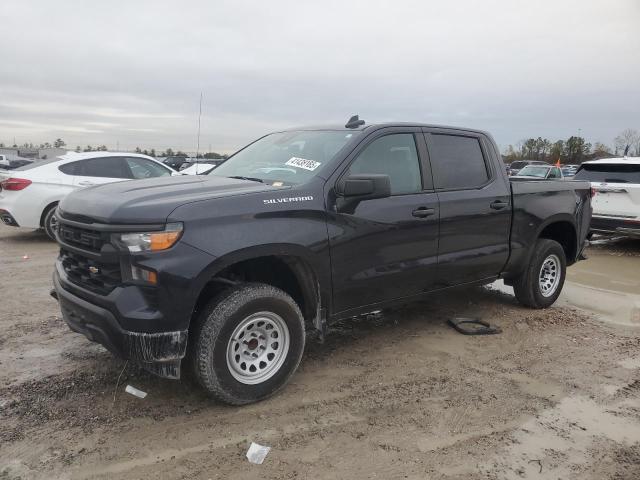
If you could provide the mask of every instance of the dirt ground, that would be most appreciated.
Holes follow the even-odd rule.
[[[310,337],[301,367],[290,385],[276,397],[258,404],[240,408],[216,404],[190,383],[158,379],[116,359],[102,348],[69,331],[61,319],[56,302],[48,295],[56,247],[41,234],[0,227],[0,479],[62,478],[312,479],[640,479],[640,240],[599,241],[589,250],[590,259],[571,268],[565,292],[554,308],[536,312],[518,306],[508,288],[498,285],[454,292],[386,314],[382,318],[348,320],[333,328],[324,346]],[[466,337],[448,327],[445,320],[455,315],[479,316],[503,328],[502,335]],[[273,448],[262,465],[251,465],[244,456],[251,440]],[[123,392],[128,383],[149,393],[143,400]]]

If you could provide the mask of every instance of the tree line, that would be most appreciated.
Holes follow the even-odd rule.
[[[62,139],[58,138],[52,143],[47,142],[39,144],[28,143],[26,142],[19,146],[15,143],[10,147],[13,148],[37,149],[53,148],[53,147],[57,148],[61,148],[67,145]],[[0,143],[0,148],[6,148],[5,143]]]
[[[524,139],[515,145],[510,145],[504,150],[503,159],[508,163],[517,160],[537,160],[555,163],[559,160],[563,164],[579,164],[587,160],[602,158],[607,158],[624,155],[625,153],[629,156],[640,156],[640,133],[633,129],[626,129],[614,138],[614,149],[598,141],[593,144],[586,142],[584,138],[579,136],[572,136],[565,140],[557,140],[553,142],[548,139],[540,137]]]
[[[155,148],[143,149],[136,147],[134,152],[143,154],[154,157],[167,157],[174,156],[189,157],[188,154],[179,150],[175,152],[173,149],[169,148],[163,151],[156,152]],[[42,149],[55,147],[56,148],[62,148],[67,145],[65,141],[59,138],[52,143],[47,142],[39,144],[25,143],[22,145],[13,144],[11,148]],[[83,147],[77,145],[74,151],[77,152],[108,151],[108,147],[105,144],[96,146],[90,145]],[[205,153],[197,154],[197,158],[210,159],[224,159],[228,158],[228,155],[215,152],[209,152]],[[0,142],[0,148],[5,148],[5,144]]]

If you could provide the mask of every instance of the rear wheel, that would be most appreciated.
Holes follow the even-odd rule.
[[[199,317],[194,334],[193,359],[193,369],[197,380],[211,395],[224,402],[236,405],[252,403],[271,396],[286,384],[299,365],[304,348],[305,338],[304,320],[298,306],[290,296],[281,290],[266,284],[250,283],[231,288],[210,302]]]
[[[55,241],[56,240],[55,235],[55,229],[57,229],[58,222],[55,214],[56,212],[57,205],[54,205],[49,208],[45,214],[43,221],[43,227],[45,232],[49,238]]]
[[[557,241],[546,239],[539,239],[535,245],[531,260],[527,268],[515,282],[513,286],[516,297],[521,304],[533,308],[546,308],[552,305],[560,294],[566,277],[566,256],[562,247]]]

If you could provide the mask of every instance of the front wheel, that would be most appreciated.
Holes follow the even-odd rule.
[[[283,291],[270,285],[255,283],[246,283],[229,289],[210,302],[198,318],[194,333],[193,360],[193,369],[198,382],[214,397],[229,404],[240,405],[259,401],[272,395],[285,385],[299,365],[304,348],[305,340],[304,320],[299,308],[293,299]]]
[[[548,239],[539,239],[535,244],[530,263],[520,277],[515,281],[513,286],[516,297],[521,304],[531,308],[546,308],[552,305],[560,294],[566,277],[566,258],[564,250],[558,242]]]

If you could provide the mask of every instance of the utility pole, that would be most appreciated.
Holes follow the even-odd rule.
[[[202,101],[203,95],[201,91],[200,98],[199,108],[198,125],[197,140],[196,159],[196,163],[198,163],[198,159],[200,142],[201,121],[202,105]]]

